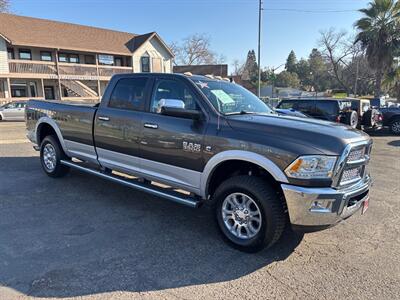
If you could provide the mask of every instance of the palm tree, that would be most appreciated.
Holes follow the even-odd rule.
[[[359,10],[365,16],[356,22],[355,26],[359,31],[356,38],[356,42],[360,42],[363,48],[366,52],[367,58],[371,68],[375,70],[375,98],[381,97],[382,80],[384,75],[393,64],[396,53],[400,47],[400,2],[396,0],[373,0],[366,9]]]
[[[395,65],[387,74],[385,79],[384,79],[383,83],[393,94],[399,101],[400,99],[400,66],[396,67]]]

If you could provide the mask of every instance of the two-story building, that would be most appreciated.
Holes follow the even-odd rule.
[[[172,64],[173,54],[157,33],[153,32],[141,35],[92,27],[8,14],[0,13],[0,103],[16,100],[24,100],[32,98],[66,100],[89,100],[98,101],[103,93],[108,82],[112,75],[117,73],[144,72],[172,72]]]

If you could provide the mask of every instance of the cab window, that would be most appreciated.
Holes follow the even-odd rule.
[[[195,99],[195,96],[185,84],[179,81],[171,80],[159,80],[156,84],[153,94],[150,107],[150,111],[156,113],[158,107],[159,101],[163,99],[167,99],[182,100],[185,105],[185,109],[192,110],[199,110],[199,107]]]
[[[145,89],[148,79],[146,78],[125,78],[118,81],[112,93],[108,106],[112,108],[131,110],[143,110],[145,105]]]

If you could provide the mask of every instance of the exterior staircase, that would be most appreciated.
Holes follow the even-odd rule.
[[[98,96],[97,92],[96,92],[86,85],[80,81],[78,80],[61,80],[61,85],[68,91],[68,95],[72,97],[90,97],[90,98],[94,97],[98,97]]]

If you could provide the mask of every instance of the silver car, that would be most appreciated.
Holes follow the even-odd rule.
[[[0,107],[0,121],[5,120],[24,121],[24,117],[25,111],[26,102],[24,101],[19,101],[17,102],[11,102],[4,105]]]

